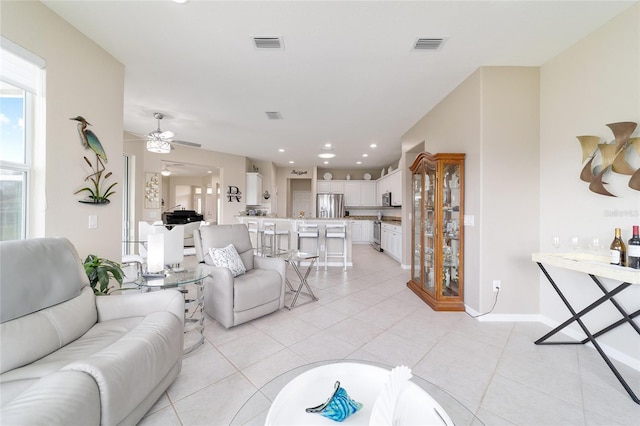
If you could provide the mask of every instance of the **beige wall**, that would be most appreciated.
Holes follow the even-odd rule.
[[[475,310],[480,310],[479,286],[480,272],[479,260],[480,240],[479,220],[480,206],[481,117],[480,98],[481,72],[477,71],[462,83],[433,109],[414,125],[402,138],[402,148],[404,152],[424,142],[423,150],[435,153],[440,152],[462,152],[466,154],[465,167],[465,214],[476,216],[476,227],[465,227],[465,251],[464,256],[465,290],[465,303]],[[404,243],[410,243],[410,225],[403,228]],[[403,208],[404,223],[410,224],[409,209]],[[410,166],[411,161],[407,161],[406,167]]]
[[[36,200],[42,205],[35,213],[42,226],[30,237],[53,236],[64,236],[70,239],[83,259],[90,253],[117,260],[121,257],[120,230],[122,226],[122,178],[122,154],[124,66],[105,51],[40,3],[41,2],[2,2],[0,29],[3,36],[46,60],[46,162],[43,169],[37,171],[45,199]],[[73,193],[85,185],[84,178],[90,173],[83,156],[95,162],[95,155],[81,147],[76,128],[77,122],[68,119],[82,114],[92,125],[91,129],[99,137],[108,157],[105,171],[114,173],[109,182],[117,181],[116,192],[110,199],[111,204],[99,206],[82,204],[77,201],[84,197]],[[98,215],[98,229],[88,229],[88,215]]]
[[[465,169],[465,215],[474,217],[474,226],[465,226],[465,250],[464,254],[465,304],[475,311],[482,313],[490,310],[495,298],[491,283],[496,279],[502,281],[502,290],[494,311],[497,314],[536,314],[538,309],[535,268],[530,261],[530,254],[537,249],[538,227],[538,144],[539,106],[538,69],[523,67],[485,67],[476,71],[403,136],[403,151],[408,151],[424,140],[424,150],[431,152],[461,152],[466,154]],[[410,242],[410,234],[405,231],[405,242]],[[410,223],[409,212],[405,210],[406,223]]]
[[[538,310],[538,292],[536,288],[536,267],[531,261],[531,253],[537,251],[539,223],[539,67],[490,67],[481,69],[482,79],[482,127],[480,225],[480,291],[482,312],[489,311],[495,297],[492,287],[493,280],[498,279],[503,283],[494,314],[536,314]]]
[[[635,6],[545,64],[541,69],[540,206],[540,251],[552,251],[551,240],[554,235],[560,236],[563,244],[560,250],[571,250],[567,241],[572,234],[581,237],[584,250],[590,250],[586,243],[595,235],[603,242],[605,253],[613,237],[614,227],[622,227],[624,241],[630,239],[631,225],[640,224],[640,193],[627,187],[628,177],[609,173],[604,181],[609,182],[608,188],[618,197],[607,197],[589,192],[587,184],[579,179],[582,155],[576,135],[596,135],[609,142],[614,138],[606,124],[623,121],[640,122],[640,6]],[[569,299],[580,306],[601,294],[588,277],[556,270],[550,271],[565,290]],[[602,337],[601,341],[635,361],[635,367],[640,368],[637,334],[628,326],[623,326]],[[544,277],[540,277],[540,311],[543,316],[557,322],[567,319],[567,311]],[[590,324],[603,325],[619,318],[619,314],[607,304],[587,317]],[[631,288],[616,298],[628,309],[640,308],[640,288]],[[626,158],[640,168],[640,156],[631,152]],[[633,136],[640,136],[638,128]]]
[[[577,135],[598,135],[605,141],[612,141],[612,134],[605,124],[622,121],[640,122],[640,6],[635,6],[539,68],[488,67],[477,70],[403,136],[403,159],[408,167],[418,147],[433,152],[466,152],[465,213],[475,217],[475,227],[465,227],[465,303],[474,310],[487,312],[493,301],[490,281],[501,278],[503,286],[493,317],[508,319],[541,319],[552,325],[567,319],[567,310],[530,260],[531,252],[552,250],[551,236],[560,235],[563,245],[560,250],[570,250],[567,239],[574,234],[580,237],[583,250],[589,250],[588,243],[596,235],[602,243],[600,253],[606,253],[615,227],[622,227],[625,239],[629,239],[631,226],[640,223],[640,193],[627,187],[628,177],[609,173],[606,180],[617,197],[607,197],[591,193],[579,178],[582,157]],[[616,359],[638,368],[637,334],[629,327],[620,327],[601,338]],[[588,277],[559,270],[551,270],[571,301],[582,307],[600,295]],[[590,315],[588,322],[595,327],[607,325],[619,318],[619,314],[607,305]],[[619,300],[629,312],[639,308],[640,289],[632,288]],[[636,152],[627,154],[627,159],[635,168],[640,167],[640,156]],[[406,208],[402,218],[409,223],[409,213]],[[405,232],[405,241],[411,237]]]

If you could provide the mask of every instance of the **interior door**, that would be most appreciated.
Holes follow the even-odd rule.
[[[298,216],[302,210],[305,217],[312,217],[312,193],[309,191],[293,191],[292,212],[294,217],[298,217]]]

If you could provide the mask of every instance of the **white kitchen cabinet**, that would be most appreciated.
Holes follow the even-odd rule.
[[[382,194],[390,192],[391,194],[391,202],[393,206],[402,206],[402,173],[400,169],[398,169],[378,179],[377,184],[377,192],[378,200],[377,205],[381,205],[381,200]]]
[[[247,206],[254,206],[262,204],[262,177],[259,173],[249,172],[246,175],[246,187],[245,202]]]
[[[352,233],[352,243],[357,244],[367,244],[371,242],[372,236],[372,221],[368,220],[354,220],[351,227]]]
[[[322,181],[317,181],[317,193],[338,193],[345,194],[345,181],[329,181],[326,180]]]
[[[376,186],[376,181],[361,181],[361,187],[360,196],[361,206],[377,206],[380,202],[377,197]]]
[[[386,223],[382,223],[381,228],[381,247],[385,253],[397,261],[401,262],[402,254],[402,227],[399,225],[394,225]]]
[[[394,206],[402,206],[402,175],[401,170],[397,170],[388,175],[389,191],[392,195],[391,201]]]
[[[347,207],[364,206],[376,206],[376,182],[366,181],[345,181],[344,184],[345,204]]]
[[[352,232],[352,243],[362,243],[363,241],[363,221],[357,220],[352,222],[351,228]]]
[[[344,197],[345,206],[348,207],[357,206],[361,206],[361,183],[357,181],[348,181],[344,183],[345,188]]]

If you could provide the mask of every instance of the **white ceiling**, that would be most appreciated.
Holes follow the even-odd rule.
[[[153,112],[163,112],[162,130],[173,130],[177,139],[200,143],[202,148],[276,162],[278,166],[318,166],[334,168],[379,168],[400,158],[400,141],[402,134],[480,66],[539,66],[638,1],[281,1],[195,1],[182,5],[167,1],[46,1],[42,2],[125,64],[124,130],[144,134],[156,129]],[[417,37],[447,37],[440,51],[418,52],[411,49]],[[282,36],[284,50],[256,50],[253,36]],[[327,167],[318,156],[324,143],[332,143],[336,156]],[[275,121],[267,119],[265,111],[279,111],[284,119]]]

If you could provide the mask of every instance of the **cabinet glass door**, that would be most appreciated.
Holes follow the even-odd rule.
[[[460,246],[459,242],[460,222],[460,167],[458,163],[445,163],[443,166],[442,192],[443,196],[442,211],[442,278],[442,297],[458,297],[460,293],[459,284],[459,266]]]
[[[434,251],[435,247],[435,235],[436,231],[435,222],[435,203],[436,181],[436,170],[435,165],[427,163],[425,165],[424,191],[425,197],[424,244],[425,246],[424,254],[425,280],[425,289],[430,293],[435,294],[436,277],[435,274],[435,255]]]
[[[414,226],[412,238],[413,242],[412,279],[416,282],[421,282],[422,280],[421,274],[422,268],[421,256],[422,250],[422,242],[421,238],[422,234],[421,228],[422,220],[422,191],[422,176],[420,173],[412,174],[412,196],[414,220],[413,221]]]

